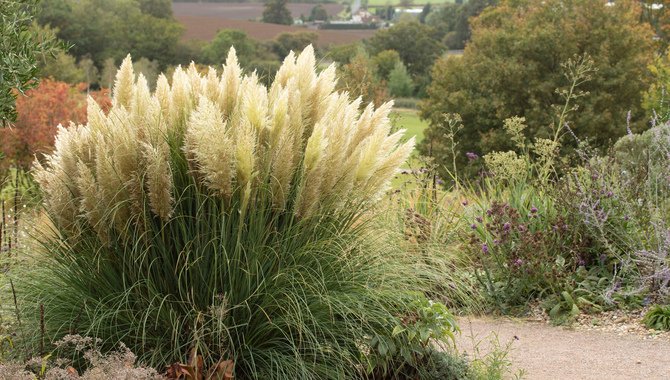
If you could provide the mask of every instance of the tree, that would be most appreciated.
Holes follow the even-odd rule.
[[[79,87],[45,78],[37,87],[27,91],[26,95],[18,99],[16,105],[18,116],[14,127],[0,130],[0,147],[8,159],[4,161],[5,165],[1,168],[5,170],[8,163],[15,163],[23,169],[29,169],[36,155],[40,153],[49,153],[53,149],[54,139],[58,125],[68,126],[69,122],[80,123],[86,123],[86,94],[80,91],[87,86]],[[104,111],[111,106],[107,90],[103,90],[89,93],[101,105]]]
[[[39,15],[38,20],[41,25],[49,25],[58,30],[58,37],[73,44],[71,54],[78,58],[89,56],[100,68],[106,59],[111,58],[118,62],[129,53],[133,56],[159,61],[163,67],[168,63],[173,63],[183,28],[170,14],[165,6],[169,3],[161,0],[117,0],[113,1],[101,0],[51,0],[43,3]]]
[[[309,45],[315,45],[318,39],[318,34],[311,32],[295,32],[289,33],[285,32],[278,35],[275,39],[272,45],[272,49],[276,55],[277,54],[280,59],[284,59],[289,53],[291,51],[297,52],[302,50]]]
[[[427,16],[431,13],[432,7],[431,9],[431,5],[429,2],[425,4],[420,15],[419,16],[419,20],[422,24],[425,23]]]
[[[268,0],[265,4],[262,19],[263,22],[276,24],[291,25],[293,24],[293,19],[291,14],[287,7],[287,0]]]
[[[50,57],[43,61],[39,62],[39,65],[41,76],[72,84],[83,82],[86,80],[86,74],[76,63],[76,58],[69,54],[63,51],[57,53],[54,57]]]
[[[317,4],[316,6],[312,8],[309,19],[311,21],[327,21],[329,17],[328,16],[327,10],[325,8],[322,4]]]
[[[441,7],[436,11],[431,13],[425,22],[435,28],[440,39],[450,49],[463,49],[465,45],[470,38],[471,33],[470,28],[470,20],[474,17],[478,16],[487,7],[496,5],[499,0],[471,0],[464,4],[447,4]]]
[[[148,15],[158,18],[170,19],[173,17],[172,6],[172,0],[138,0],[141,12]]]
[[[350,63],[353,58],[363,49],[360,43],[349,43],[351,44],[346,44],[330,47],[326,55],[326,57],[339,64],[344,65]]]
[[[387,100],[386,85],[384,81],[379,79],[375,66],[371,59],[363,52],[359,52],[349,63],[340,67],[338,86],[340,90],[348,91],[352,98],[362,97],[363,103],[374,103],[377,107]]]
[[[238,56],[242,62],[248,61],[255,54],[256,48],[256,42],[248,37],[244,31],[233,29],[224,29],[219,31],[213,39],[203,47],[201,57],[202,63],[209,64],[222,64],[225,60],[231,47],[234,47]]]
[[[488,8],[473,22],[473,35],[462,56],[449,56],[442,58],[436,63],[432,73],[433,82],[428,90],[429,97],[422,107],[422,116],[432,122],[427,133],[440,138],[435,132],[441,124],[444,114],[455,113],[461,114],[465,128],[461,133],[460,140],[462,150],[480,153],[510,148],[508,139],[501,128],[504,119],[514,116],[525,116],[528,125],[527,138],[549,136],[557,121],[555,107],[564,105],[564,100],[556,90],[566,90],[570,83],[566,79],[563,64],[576,56],[589,55],[595,63],[591,78],[578,89],[587,92],[577,100],[579,110],[570,114],[570,126],[580,136],[601,147],[626,132],[626,115],[630,109],[632,127],[642,127],[641,93],[646,87],[647,68],[654,51],[650,26],[639,23],[640,7],[633,1],[618,1],[611,6],[600,0],[547,0],[540,2],[529,0],[509,0],[501,3],[498,7]],[[421,149],[424,154],[430,150],[425,144]],[[438,159],[443,152],[434,152]]]
[[[0,121],[3,125],[16,119],[15,101],[18,93],[23,93],[37,84],[38,69],[37,65],[38,57],[55,53],[62,46],[48,30],[33,27],[32,22],[37,10],[36,6],[38,0],[4,0],[0,5],[0,54]]]
[[[394,97],[409,97],[413,94],[414,84],[406,69],[404,65],[401,61],[398,61],[395,67],[389,75],[388,82],[388,87],[390,95]]]
[[[412,75],[427,75],[436,58],[440,56],[444,50],[444,47],[436,38],[434,29],[417,21],[410,22],[401,22],[388,29],[380,30],[372,36],[368,42],[368,47],[371,54],[375,55],[385,50],[394,50],[398,52],[402,61]]]
[[[646,116],[656,122],[665,122],[670,119],[670,49],[661,55],[654,58],[653,63],[648,67],[652,78],[652,82],[650,86],[644,94],[642,106],[646,112]]]
[[[394,69],[400,61],[400,56],[397,51],[393,50],[386,50],[379,53],[372,58],[373,62],[377,68],[377,72],[380,78],[384,80],[389,80],[389,75]]]

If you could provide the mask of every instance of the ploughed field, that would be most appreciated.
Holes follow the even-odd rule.
[[[349,43],[368,38],[374,34],[375,30],[321,30],[302,27],[271,24],[254,21],[262,17],[263,3],[173,3],[173,11],[177,20],[185,26],[184,39],[192,39],[209,40],[213,38],[219,29],[238,29],[247,33],[250,37],[260,40],[269,40],[284,32],[314,32],[319,35],[317,45],[324,46]],[[302,15],[308,17],[315,4],[289,3],[288,7],[295,19]],[[344,7],[340,4],[323,4],[331,17],[338,14]]]
[[[264,3],[185,3],[173,2],[173,11],[175,15],[192,16],[202,16],[228,19],[245,20],[250,20],[261,19],[264,7]],[[299,3],[289,3],[287,6],[294,18],[298,18],[302,13],[306,17],[310,16],[311,9],[317,4]],[[341,12],[345,7],[341,4],[330,3],[322,5],[331,17],[336,15]]]

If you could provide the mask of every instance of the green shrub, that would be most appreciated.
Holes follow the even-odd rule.
[[[644,324],[649,328],[652,328],[658,330],[670,330],[670,306],[654,305],[645,315],[643,319]]]
[[[289,55],[267,90],[254,75],[242,77],[233,49],[220,76],[213,70],[203,77],[192,67],[176,70],[170,84],[162,75],[152,96],[142,76],[136,81],[128,58],[118,72],[110,114],[104,115],[93,101],[89,104],[88,125],[60,128],[54,152],[34,174],[43,191],[45,207],[55,229],[41,239],[46,255],[36,258],[35,268],[19,285],[23,298],[27,342],[37,348],[41,339],[53,341],[70,332],[101,339],[108,349],[123,341],[143,362],[158,366],[186,360],[189,355],[204,358],[205,368],[227,360],[235,361],[235,378],[349,378],[371,366],[388,372],[396,362],[378,360],[383,348],[374,343],[416,312],[417,293],[430,288],[435,271],[399,249],[394,234],[383,226],[374,207],[399,167],[413,150],[413,140],[401,144],[402,132],[390,134],[389,105],[361,110],[359,101],[350,102],[347,94],[334,93],[335,71],[333,66],[316,75],[311,46],[297,57]],[[410,336],[400,333],[398,349],[414,344]],[[43,306],[45,337],[40,336],[39,308]]]
[[[414,83],[412,79],[408,73],[406,68],[402,62],[398,61],[395,66],[391,71],[388,76],[388,85],[391,96],[402,97],[409,97],[412,95],[414,88]]]

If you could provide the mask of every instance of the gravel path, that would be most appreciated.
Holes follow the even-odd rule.
[[[513,372],[521,368],[525,371],[524,379],[604,379],[608,380],[619,379],[670,379],[670,339],[663,337],[659,339],[649,339],[633,334],[620,334],[603,331],[575,331],[542,323],[504,319],[470,318],[460,318],[459,323],[461,334],[457,339],[457,348],[472,355],[474,346],[478,341],[480,350],[484,353],[490,350],[490,337],[496,332],[501,346],[511,342],[511,351],[508,357],[513,363]]]

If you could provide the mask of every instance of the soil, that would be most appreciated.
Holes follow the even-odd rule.
[[[254,21],[261,18],[264,7],[263,3],[179,3],[175,2],[172,7],[175,18],[186,28],[182,37],[185,40],[211,40],[220,29],[238,29],[244,31],[251,37],[258,40],[271,40],[281,33],[290,32],[312,32],[318,35],[316,44],[321,47],[356,42],[372,36],[377,30],[325,30],[293,26],[270,24]],[[294,3],[289,3],[288,7],[294,17],[301,15],[309,16],[312,8],[316,4]],[[323,4],[330,16],[336,15],[345,7],[341,4]]]
[[[624,327],[626,323],[636,324],[630,320],[608,324],[609,328],[591,328],[584,323],[579,323],[573,328],[552,326],[544,321],[471,317],[458,319],[462,334],[457,337],[457,349],[471,356],[476,355],[475,346],[484,354],[492,350],[491,338],[497,336],[501,348],[510,343],[509,359],[512,363],[512,374],[522,370],[524,379],[662,379],[670,379],[670,338],[667,333],[659,333],[652,330]]]

